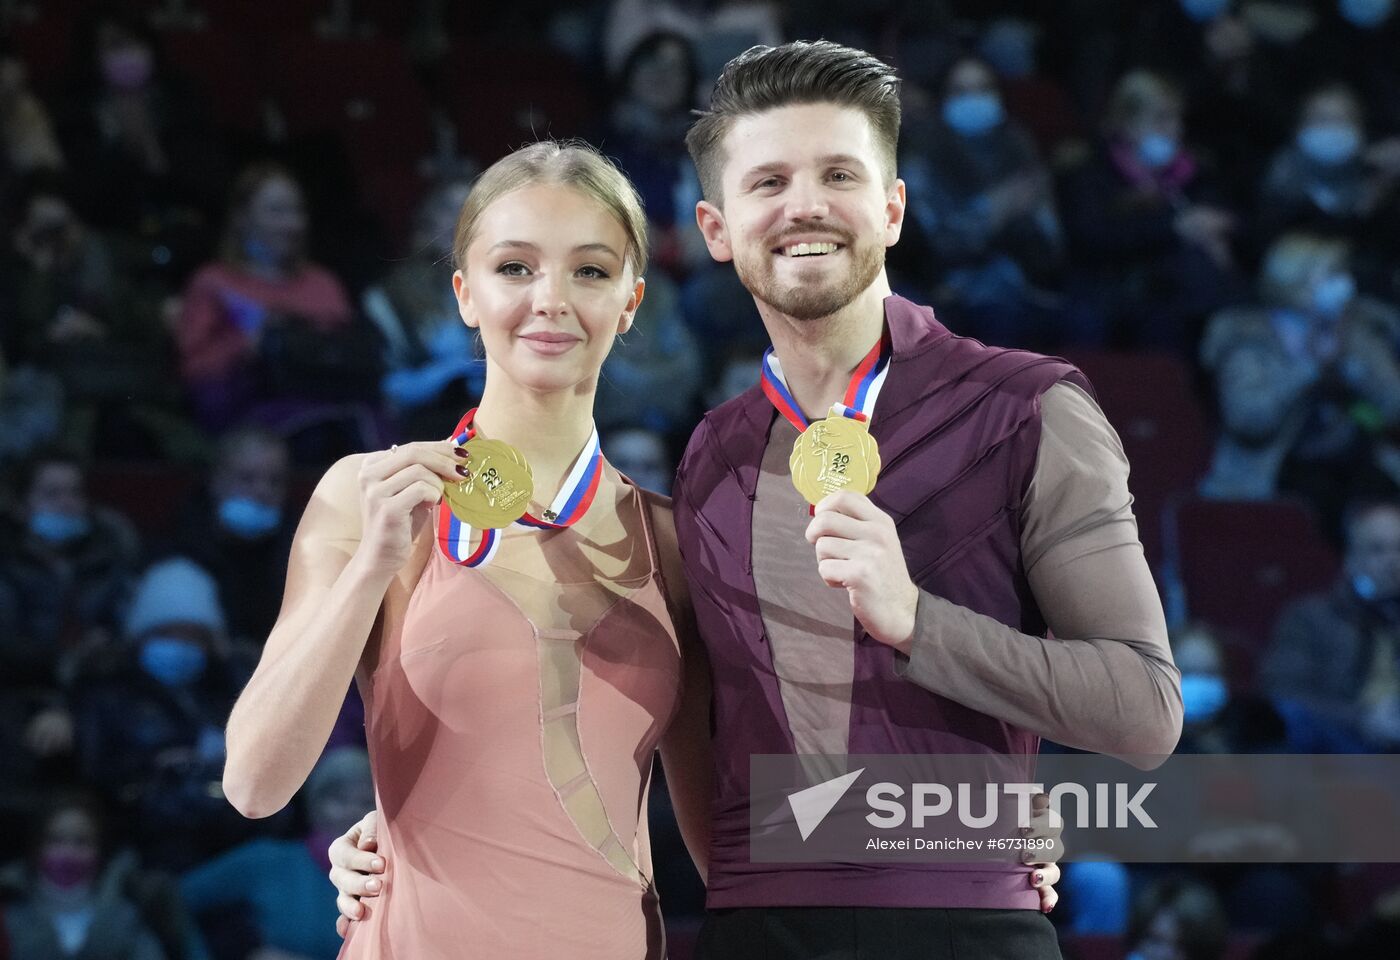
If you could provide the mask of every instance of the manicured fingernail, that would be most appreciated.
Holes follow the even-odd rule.
[[[459,475],[464,477],[468,477],[471,475],[469,469],[464,465],[458,464],[455,468]]]
[[[454,454],[458,457],[464,459],[469,459],[470,455],[467,449],[461,446],[454,448]]]
[[[372,890],[377,890],[380,886],[380,881],[376,879],[371,879],[366,882],[366,888]]]
[[[1034,882],[1038,884],[1042,883],[1044,879],[1044,875],[1042,871],[1037,871],[1034,875]]]
[[[374,859],[371,864],[371,868],[376,871],[382,870],[384,865],[382,860],[378,859]]]

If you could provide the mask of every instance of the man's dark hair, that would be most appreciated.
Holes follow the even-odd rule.
[[[879,145],[885,182],[894,180],[900,119],[899,82],[893,68],[871,54],[827,41],[798,41],[775,47],[755,46],[728,62],[715,84],[708,110],[697,111],[699,117],[687,134],[686,141],[707,200],[718,205],[722,199],[721,175],[725,160],[722,142],[736,118],[790,105],[832,103],[861,110],[871,123]]]

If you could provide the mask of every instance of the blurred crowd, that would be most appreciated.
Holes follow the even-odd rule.
[[[920,0],[841,5],[820,0],[525,0],[491,9],[445,2],[157,0],[111,4],[48,0],[0,4],[0,786],[0,958],[315,960],[337,951],[325,845],[374,802],[355,692],[320,765],[292,810],[246,822],[221,797],[222,725],[277,613],[291,534],[314,478],[345,453],[445,435],[483,387],[483,355],[459,319],[450,284],[453,223],[476,170],[536,136],[584,136],[618,161],[642,193],[655,239],[644,307],[605,365],[596,410],[608,459],[641,485],[667,493],[676,456],[702,411],[756,383],[764,329],[731,268],[710,262],[691,217],[699,191],[682,136],[723,62],[752,44],[820,36],[873,50],[897,65],[905,83],[900,172],[908,185],[908,222],[888,261],[895,291],[933,307],[955,333],[1069,357],[1088,371],[1132,458],[1140,531],[1166,599],[1186,708],[1185,752],[1395,752],[1400,739],[1400,19],[1395,0]],[[1172,870],[1089,863],[1067,867],[1058,914],[1067,956],[1187,960],[1392,955],[1400,926],[1400,875],[1383,868],[1326,865]],[[701,897],[659,788],[653,798],[659,884],[673,922],[698,913]]]

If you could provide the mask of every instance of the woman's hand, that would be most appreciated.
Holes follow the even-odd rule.
[[[1027,839],[1051,841],[1047,848],[1026,851],[1024,857],[1035,858],[1027,864],[1030,869],[1029,883],[1040,893],[1040,910],[1048,915],[1060,899],[1054,887],[1062,875],[1057,862],[1063,855],[1064,847],[1061,837],[1063,826],[1051,826],[1049,818],[1049,795],[1037,794],[1031,800],[1031,823],[1022,835]]]
[[[358,478],[361,514],[361,540],[356,555],[374,569],[391,574],[397,573],[408,562],[415,537],[430,515],[429,508],[441,501],[445,482],[458,482],[467,473],[465,451],[450,441],[408,443],[393,449],[370,454],[361,461]]]
[[[362,897],[377,897],[382,891],[384,882],[379,875],[384,874],[386,866],[384,858],[378,854],[377,833],[377,811],[371,810],[345,834],[335,840],[329,849],[329,855],[332,865],[329,878],[338,891],[337,904],[340,914],[336,923],[337,932],[342,938],[348,933],[350,921],[363,918],[365,907],[359,902]]]

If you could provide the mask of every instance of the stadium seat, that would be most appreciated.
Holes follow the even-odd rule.
[[[1208,465],[1210,454],[1209,434],[1199,404],[1193,391],[1188,366],[1175,355],[1155,353],[1074,352],[1065,356],[1085,373],[1093,385],[1102,409],[1120,436],[1130,465],[1130,486],[1140,534],[1149,563],[1157,568],[1162,556],[1160,516],[1169,497],[1193,489]]]
[[[1170,577],[1179,587],[1186,617],[1223,629],[1239,643],[1226,646],[1231,678],[1245,688],[1251,684],[1257,659],[1267,643],[1277,616],[1287,603],[1307,593],[1329,587],[1338,571],[1338,559],[1305,504],[1286,500],[1255,502],[1215,501],[1190,496],[1170,502],[1163,516],[1164,561]]]

